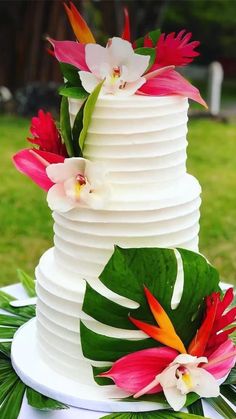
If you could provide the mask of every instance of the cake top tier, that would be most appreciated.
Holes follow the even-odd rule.
[[[51,209],[65,212],[75,207],[86,206],[92,207],[99,202],[105,205],[103,200],[108,194],[109,187],[115,185],[130,194],[135,193],[134,184],[139,184],[141,174],[147,190],[152,191],[158,183],[158,191],[164,189],[166,180],[177,179],[185,173],[186,147],[187,97],[205,105],[199,91],[178,73],[175,68],[187,65],[199,54],[196,50],[199,41],[190,41],[192,34],[183,30],[178,33],[163,34],[157,29],[136,40],[131,40],[129,16],[126,9],[124,30],[121,36],[108,39],[105,46],[97,44],[93,34],[71,1],[65,8],[77,41],[58,41],[48,38],[53,48],[50,53],[59,61],[65,84],[58,90],[62,97],[59,130],[50,114],[40,110],[37,117],[32,118],[31,131],[33,138],[27,138],[35,147],[18,153],[14,157],[14,163],[19,170],[33,179],[37,184],[48,192],[48,202]]]

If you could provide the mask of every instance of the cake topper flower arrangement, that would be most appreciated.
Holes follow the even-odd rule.
[[[30,149],[25,149],[16,154],[13,159],[17,169],[27,175],[37,184],[48,192],[47,198],[50,209],[65,212],[83,206],[88,206],[94,208],[102,208],[108,203],[111,192],[108,179],[109,175],[102,166],[87,160],[83,156],[87,132],[96,103],[99,95],[128,96],[132,95],[155,96],[178,95],[192,99],[206,106],[197,88],[193,86],[177,72],[174,68],[187,65],[199,54],[195,49],[199,45],[199,41],[191,41],[192,34],[183,30],[178,33],[161,34],[160,30],[152,31],[142,38],[132,41],[130,34],[130,25],[128,12],[125,8],[125,25],[121,37],[115,37],[108,40],[105,46],[98,45],[91,31],[72,2],[68,5],[64,4],[66,11],[77,41],[58,41],[48,38],[53,48],[50,52],[59,61],[64,79],[64,85],[58,90],[62,97],[59,130],[50,114],[40,110],[37,117],[33,117],[30,130],[33,137],[27,139],[35,146]],[[72,126],[69,109],[71,99],[77,99],[80,106]]]

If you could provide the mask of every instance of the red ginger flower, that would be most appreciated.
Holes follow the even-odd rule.
[[[39,150],[48,152],[52,153],[66,157],[67,155],[65,146],[62,142],[61,136],[52,117],[52,116],[49,112],[45,113],[43,110],[39,110],[37,117],[33,117],[31,123],[30,131],[34,138],[28,138],[28,141],[39,146]]]
[[[192,32],[186,33],[186,30],[181,30],[177,35],[173,32],[167,35],[163,33],[158,40],[156,47],[156,59],[153,67],[163,67],[171,65],[179,66],[183,66],[188,64],[192,62],[194,58],[200,54],[194,49],[199,46],[200,42],[196,41],[189,42],[192,36]]]
[[[202,324],[189,346],[188,351],[191,355],[202,356],[200,355],[210,356],[221,345],[228,340],[228,336],[236,329],[236,326],[223,330],[226,327],[231,325],[236,319],[236,307],[233,308],[227,311],[226,310],[233,301],[233,288],[229,288],[226,292],[222,300],[220,298],[220,293],[213,293],[206,298],[206,311],[204,320]]]

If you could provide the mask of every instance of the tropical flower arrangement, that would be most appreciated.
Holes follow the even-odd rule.
[[[182,259],[184,271],[184,283],[183,292],[177,308],[172,308],[172,298],[177,272],[176,253],[170,249],[147,248],[139,249],[124,249],[116,247],[114,253],[100,276],[101,281],[108,289],[139,304],[138,308],[132,309],[120,305],[104,297],[87,284],[83,307],[83,311],[101,323],[120,329],[133,330],[138,329],[143,332],[143,338],[131,340],[105,336],[91,330],[81,321],[81,338],[83,353],[87,359],[112,363],[106,367],[94,367],[94,378],[99,385],[115,384],[119,388],[125,391],[127,395],[126,401],[149,401],[163,404],[177,412],[186,407],[193,413],[200,413],[204,416],[201,399],[204,399],[215,407],[221,402],[221,393],[235,405],[235,375],[236,349],[234,333],[236,329],[236,307],[231,306],[234,296],[232,287],[224,293],[220,290],[218,273],[206,260],[203,256],[184,249],[177,249]],[[231,383],[233,392],[229,395],[224,386]],[[236,417],[232,410],[226,418]],[[152,418],[153,413],[149,412],[148,418]]]
[[[47,198],[50,209],[65,212],[83,206],[88,206],[92,208],[103,208],[109,200],[111,189],[109,185],[109,173],[100,165],[84,158],[83,153],[86,142],[87,132],[95,105],[99,95],[113,95],[117,96],[142,95],[156,96],[171,95],[180,95],[194,100],[206,106],[197,88],[193,86],[177,72],[174,68],[188,65],[199,53],[195,50],[199,46],[199,41],[191,41],[192,34],[183,30],[178,33],[163,34],[159,29],[150,32],[145,36],[134,41],[131,40],[129,14],[125,8],[125,24],[121,37],[114,37],[108,40],[105,46],[98,45],[90,29],[72,2],[68,5],[64,4],[66,12],[76,37],[76,41],[58,41],[48,38],[52,48],[48,51],[59,61],[65,84],[58,90],[62,97],[59,130],[50,113],[39,110],[38,115],[32,118],[30,131],[33,137],[27,140],[33,144],[33,148],[21,150],[13,158],[16,168],[28,176],[39,186],[48,192]],[[80,107],[72,125],[69,109],[71,99],[77,99]]]

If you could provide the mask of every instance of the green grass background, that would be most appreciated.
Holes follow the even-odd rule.
[[[199,119],[189,122],[188,171],[197,177],[201,184],[203,189],[202,197],[200,243],[200,249],[219,270],[223,279],[228,282],[236,284],[236,128],[236,124],[232,122],[227,124],[205,119]],[[28,135],[29,121],[24,119],[8,116],[0,116],[0,123],[0,229],[0,286],[17,282],[16,270],[18,267],[32,274],[40,256],[46,249],[52,245],[52,221],[50,212],[46,204],[45,193],[24,176],[16,171],[11,161],[12,154],[27,146],[25,139]]]

